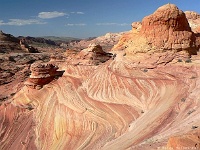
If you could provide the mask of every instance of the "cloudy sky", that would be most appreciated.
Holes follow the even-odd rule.
[[[7,33],[17,36],[21,35],[26,36],[60,36],[75,37],[84,38],[103,35],[108,32],[116,32],[127,31],[131,29],[131,23],[135,21],[141,21],[143,17],[150,14],[154,12],[158,7],[167,3],[172,3],[177,5],[180,9],[184,11],[188,10],[192,10],[200,13],[200,0],[0,0],[0,29]]]

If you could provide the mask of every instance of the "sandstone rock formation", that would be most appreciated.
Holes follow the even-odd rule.
[[[65,54],[66,58],[66,60],[64,60],[70,64],[74,64],[91,65],[97,65],[103,63],[107,61],[111,58],[113,54],[111,53],[106,53],[99,44],[93,43],[92,43],[87,47],[89,48],[84,49],[79,52],[80,51],[67,50]]]
[[[78,50],[87,48],[91,43],[95,43],[101,45],[106,52],[111,50],[110,49],[119,41],[119,40],[121,36],[125,33],[127,32],[122,32],[118,33],[108,33],[102,36],[94,38],[95,39],[89,40],[91,39],[86,39],[82,40],[79,42],[71,42],[68,44],[62,44],[63,47],[71,49],[75,49]]]
[[[28,45],[25,39],[21,39],[20,41],[20,45],[22,49],[28,52],[33,53],[38,53],[38,50],[32,46]]]
[[[139,32],[142,26],[142,23],[140,22],[133,22],[131,25],[133,31],[136,30],[134,31]]]
[[[44,53],[39,55],[31,53],[21,47],[20,42],[20,40],[10,34],[6,34],[1,31],[0,34],[0,65],[1,63],[0,70],[0,106],[3,101],[6,101],[14,96],[16,92],[17,92],[22,88],[24,84],[23,83],[29,75],[30,71],[29,69],[30,65],[31,64],[39,60],[45,62],[45,61],[49,61],[49,53]]]
[[[168,141],[166,148],[171,149],[181,149],[185,148],[190,149],[200,149],[200,133],[198,129],[197,131],[193,131],[190,133],[183,135],[175,136],[170,138]],[[194,130],[196,130],[194,129],[199,127],[194,126],[193,126]]]
[[[195,33],[196,39],[196,44],[199,50],[200,48],[200,14],[197,13],[193,11],[186,11],[185,13],[189,23],[191,27],[193,32]]]
[[[49,63],[45,64],[38,63],[30,66],[32,73],[28,81],[30,84],[42,86],[39,90],[30,86],[25,86],[19,91],[14,96],[9,102],[5,102],[0,105],[0,149],[5,150],[37,149],[82,150],[148,150],[177,148],[178,149],[199,148],[200,106],[200,54],[188,56],[188,51],[191,55],[190,47],[193,51],[193,45],[191,45],[193,34],[188,24],[175,24],[182,22],[186,23],[184,15],[178,8],[170,3],[156,10],[155,14],[145,18],[141,28],[139,23],[132,24],[133,30],[124,35],[119,43],[115,48],[125,48],[120,51],[113,51],[117,53],[111,60],[111,54],[104,52],[99,44],[92,44],[87,48],[81,51],[71,50],[67,50],[62,57],[55,55]],[[163,45],[157,45],[162,42],[153,34],[153,30],[146,31],[145,28],[153,29],[163,27],[163,29],[154,29],[158,32],[167,30],[172,34],[172,38],[167,34],[167,39]],[[58,67],[66,72],[56,80],[53,80],[57,74]],[[147,20],[151,21],[156,15],[158,20],[154,20],[148,24]],[[164,12],[168,19],[157,12]],[[187,37],[175,36],[181,33]],[[96,65],[96,64],[102,60],[106,61]],[[147,35],[155,37],[156,41]],[[176,18],[183,19],[177,22]],[[152,42],[149,47],[147,42]],[[142,52],[141,45],[145,48]],[[162,41],[165,36],[161,36]],[[171,38],[175,39],[174,43]],[[58,66],[53,65],[55,62]]]
[[[200,33],[200,14],[196,13],[198,12],[190,11],[186,11],[185,13],[191,28],[192,28],[192,31],[196,33]]]
[[[128,53],[145,53],[150,51],[153,52],[162,52],[170,50],[170,51],[174,50],[175,51],[182,51],[182,50],[186,51],[190,54],[196,54],[197,49],[195,41],[195,36],[190,27],[186,17],[183,11],[179,10],[175,5],[171,4],[167,4],[157,9],[153,14],[146,17],[142,20],[142,24],[141,28],[139,32],[135,32],[134,33],[135,29],[130,33],[129,33],[128,38],[124,37],[126,36],[126,33],[123,38],[122,36],[121,42],[120,42],[112,49],[115,50],[126,49],[125,51]],[[124,44],[124,38],[128,39]]]
[[[57,71],[58,69],[58,67],[50,63],[36,63],[32,64],[30,68],[31,74],[27,81],[26,80],[25,85],[29,86],[34,88],[39,87],[39,88],[46,84],[50,83],[52,81],[57,77],[62,76],[63,72],[61,71]]]
[[[4,53],[17,52],[26,52],[35,53],[39,51],[35,48],[27,44],[25,40],[23,39],[20,40],[12,35],[11,34],[7,34],[2,31],[0,31],[0,53]]]
[[[20,52],[22,50],[19,44],[19,40],[10,34],[7,34],[2,31],[0,31],[0,53],[7,53],[9,52],[16,51]]]

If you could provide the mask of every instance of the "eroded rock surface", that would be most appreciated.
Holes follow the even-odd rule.
[[[185,13],[191,28],[192,28],[193,32],[198,33],[200,33],[200,14],[196,13],[198,12],[190,11],[186,11]]]
[[[200,110],[200,98],[199,94],[200,86],[200,54],[192,55],[191,51],[194,47],[191,45],[193,34],[188,24],[183,24],[179,25],[180,22],[187,23],[184,17],[184,13],[171,4],[167,4],[145,19],[141,26],[141,23],[132,24],[132,30],[124,35],[119,43],[115,48],[124,48],[119,51],[115,51],[115,57],[103,51],[100,45],[92,44],[87,48],[81,51],[71,50],[67,50],[65,54],[61,56],[55,55],[48,64],[35,64],[31,66],[31,75],[29,81],[35,85],[43,85],[40,89],[25,86],[18,92],[14,96],[10,101],[0,105],[0,149],[5,150],[20,149],[47,149],[72,150],[76,149],[91,150],[150,150],[182,147],[182,149],[194,148],[199,148],[199,144]],[[159,43],[165,38],[164,34],[158,43],[146,35],[153,36],[153,30],[146,31],[143,29],[159,27],[163,27],[163,33],[167,28],[176,42],[169,38],[164,44],[165,49]],[[54,80],[58,68],[65,71],[62,76]],[[163,10],[168,19],[160,14]],[[152,17],[158,19],[148,23],[146,21],[151,21]],[[147,41],[151,41],[152,45],[147,46]],[[145,48],[142,52],[139,44]],[[54,79],[53,80],[46,82],[49,77]],[[181,33],[187,37],[177,36]],[[137,41],[138,45],[132,44]],[[179,22],[178,18],[183,20]],[[179,42],[183,42],[180,46]],[[181,41],[185,38],[186,41]]]
[[[108,52],[115,44],[117,44],[121,36],[125,33],[127,32],[121,32],[119,33],[106,33],[105,35],[98,37],[90,39],[92,40],[88,39],[82,40],[78,42],[71,42],[68,44],[61,44],[61,46],[66,48],[80,50],[80,49],[84,49],[88,47],[91,43],[95,43],[102,46],[104,50],[104,51]]]
[[[26,80],[25,85],[27,85],[33,88],[37,88],[38,86],[38,88],[43,87],[43,85],[47,84],[54,80],[56,78],[60,76],[62,76],[63,72],[61,71],[57,71],[58,69],[58,67],[50,63],[35,63],[33,64],[32,64],[30,68],[31,74],[27,81]]]
[[[178,51],[182,51],[182,50],[186,51],[190,54],[196,54],[197,50],[196,42],[194,33],[192,32],[184,12],[178,9],[178,7],[172,4],[167,4],[163,6],[162,6],[156,10],[153,14],[146,17],[142,20],[142,24],[141,29],[136,32],[134,27],[130,33],[124,35],[119,42],[113,49],[113,50],[117,50],[124,49],[128,53],[146,53],[150,51],[151,52],[162,52],[170,50],[171,51],[173,50],[177,52]]]

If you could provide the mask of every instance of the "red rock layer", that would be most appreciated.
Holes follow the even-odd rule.
[[[185,13],[191,28],[192,28],[192,31],[196,33],[200,33],[200,14],[199,14],[196,12],[190,11],[186,11]]]
[[[151,140],[157,144],[161,143],[166,144],[163,140],[167,142],[168,137],[177,133],[182,134],[194,129],[190,128],[194,125],[199,126],[198,108],[199,104],[196,100],[198,91],[198,79],[199,75],[195,73],[200,67],[193,68],[191,65],[182,67],[183,62],[178,63],[173,65],[161,66],[156,69],[150,70],[145,70],[134,67],[134,63],[124,59],[123,63],[120,61],[108,62],[100,66],[77,65],[77,66],[64,63],[60,66],[65,72],[62,77],[49,83],[39,90],[24,87],[15,97],[11,105],[26,108],[33,108],[32,113],[33,117],[25,118],[26,122],[30,119],[35,122],[35,126],[29,129],[34,129],[35,139],[31,146],[35,146],[39,149],[123,149],[130,148],[135,149],[145,147],[151,148]],[[21,135],[28,135],[26,130],[22,130]],[[9,116],[9,110],[3,109],[4,113]],[[13,122],[7,127],[13,128]],[[193,110],[192,115],[186,114]],[[12,138],[12,132],[8,137]],[[15,127],[19,127],[18,123]],[[7,128],[5,132],[9,132]]]
[[[57,71],[58,69],[58,67],[50,63],[35,63],[33,64],[32,64],[30,68],[31,72],[31,74],[27,81],[26,80],[25,85],[30,86],[34,88],[36,88],[38,86],[42,87],[44,85],[49,83],[55,79],[56,78],[60,76],[62,76],[63,72],[64,71]]]
[[[136,53],[157,52],[161,52],[169,50],[179,51],[183,50],[188,52],[190,54],[196,54],[197,49],[194,32],[192,32],[187,19],[183,11],[179,10],[175,5],[171,4],[167,4],[157,9],[153,14],[146,17],[142,20],[142,26],[140,27],[138,23],[133,23],[132,26],[132,30],[133,31],[128,34],[124,34],[119,42],[112,50],[116,50],[125,49],[127,53],[135,54]],[[138,29],[136,29],[137,27],[138,25]]]
[[[33,113],[34,112],[30,111],[30,107],[25,108],[21,108],[18,106],[8,104],[4,105],[4,104],[0,106],[0,149],[5,150],[11,150],[16,149],[14,150],[29,149],[37,149],[37,148],[34,142],[36,137],[34,129],[35,123],[33,119]]]
[[[181,135],[173,137],[171,137],[168,141],[166,148],[171,149],[175,149],[173,150],[180,149],[200,149],[200,135],[199,131],[194,131],[191,133],[189,133],[185,135]]]

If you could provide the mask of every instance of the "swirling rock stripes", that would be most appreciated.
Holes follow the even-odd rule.
[[[63,64],[62,68],[65,72],[63,76],[51,82],[38,90],[27,87],[25,87],[15,95],[14,100],[7,106],[14,108],[15,115],[22,111],[20,116],[24,119],[24,123],[15,124],[15,128],[13,123],[14,117],[10,118],[11,122],[3,132],[7,134],[1,134],[2,138],[7,141],[12,141],[12,136],[19,134],[15,132],[10,132],[10,129],[20,128],[20,131],[24,137],[33,134],[33,139],[29,142],[25,142],[21,137],[16,140],[17,149],[21,149],[20,142],[24,143],[24,147],[31,147],[35,149],[47,149],[51,150],[58,149],[68,150],[81,149],[89,150],[90,149],[129,149],[139,148],[143,145],[147,147],[145,141],[151,139],[162,140],[166,141],[169,136],[180,132],[182,130],[176,130],[180,127],[180,123],[184,124],[183,120],[188,119],[189,116],[180,116],[184,112],[191,109],[191,106],[197,108],[187,103],[181,102],[182,97],[188,97],[192,103],[195,95],[191,95],[187,92],[195,88],[196,80],[192,82],[188,79],[180,78],[180,73],[186,72],[184,67],[174,66],[173,72],[168,67],[149,70],[145,73],[142,69],[132,67],[126,63],[114,61],[97,66],[71,65]],[[9,118],[10,109],[1,108],[1,116],[3,113]],[[193,73],[188,72],[186,78],[191,76],[197,68],[188,68]],[[21,126],[27,127],[27,130],[21,130]],[[28,122],[34,123],[34,126],[30,126]],[[6,124],[0,124],[1,129]],[[5,146],[1,149],[11,149]],[[187,125],[187,131],[189,131],[189,125]],[[199,102],[193,105],[199,105]],[[15,120],[20,120],[19,117]],[[189,120],[193,120],[191,117]]]

